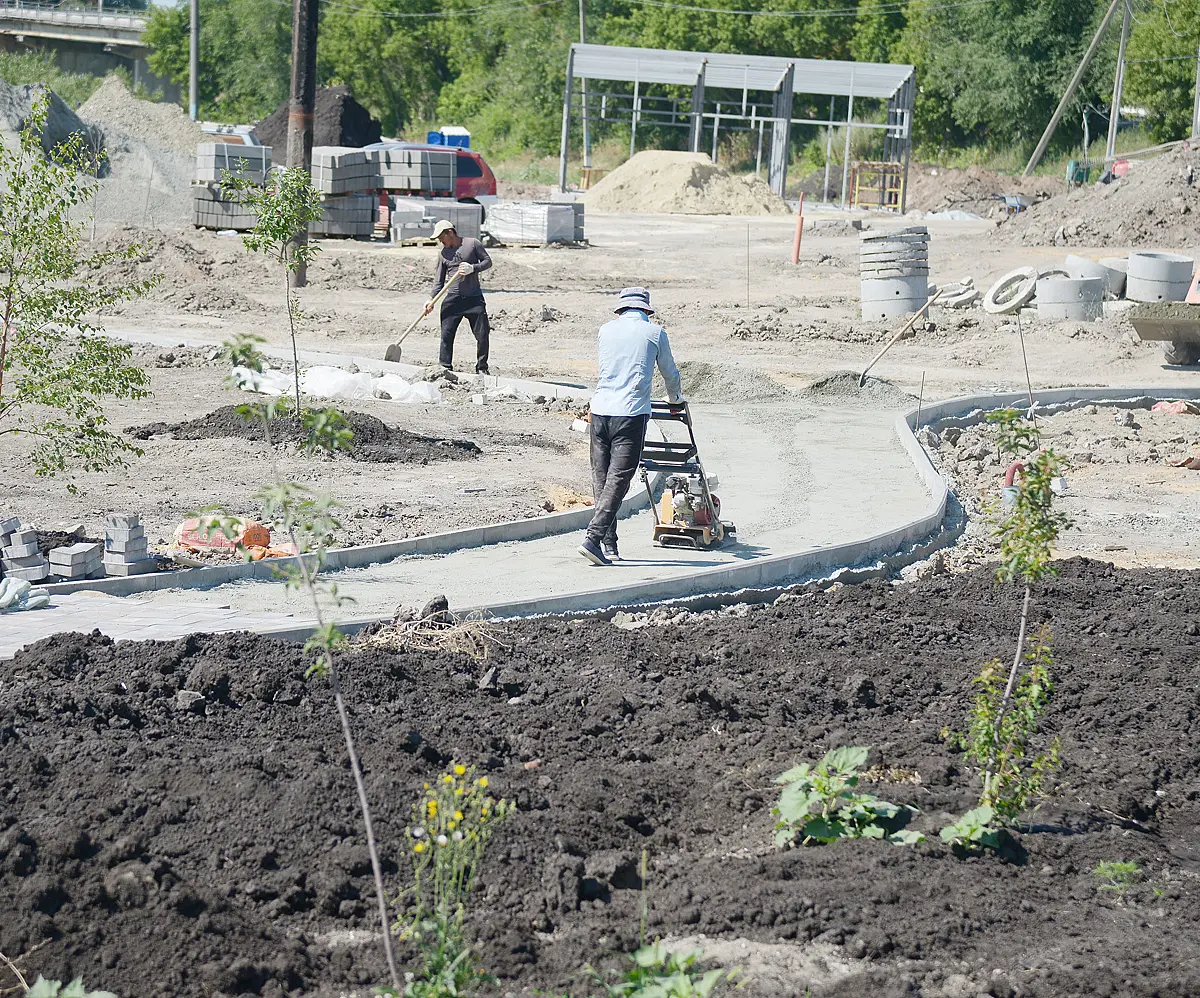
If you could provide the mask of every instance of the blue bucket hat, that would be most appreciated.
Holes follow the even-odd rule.
[[[643,287],[630,287],[622,290],[616,307],[614,311],[618,314],[627,309],[638,309],[649,315],[655,314],[650,305],[650,293]]]

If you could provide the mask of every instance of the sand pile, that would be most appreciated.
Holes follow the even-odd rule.
[[[909,173],[906,205],[908,209],[935,212],[954,210],[966,211],[985,217],[1000,217],[1004,210],[1001,195],[1019,193],[1042,201],[1060,188],[1060,184],[1045,177],[1029,178],[999,174],[976,166],[963,170],[928,164],[912,164]]]
[[[582,199],[589,210],[604,212],[637,212],[746,215],[787,214],[790,210],[785,201],[775,195],[762,179],[733,175],[722,167],[713,165],[707,155],[682,152],[649,150],[638,153],[586,193]]]
[[[1200,245],[1200,150],[1181,149],[1150,160],[1130,161],[1129,175],[1106,185],[1098,184],[1057,195],[1006,221],[997,232],[998,240],[1009,243],[1093,246],[1155,246],[1170,248]]]
[[[168,149],[188,156],[194,156],[197,143],[206,141],[206,135],[195,122],[191,121],[179,105],[145,100],[135,97],[117,76],[109,76],[88,100],[79,109],[79,117],[86,121],[98,124],[106,133],[115,132],[160,148]]]
[[[703,362],[682,361],[678,363],[684,397],[695,402],[748,403],[773,400],[783,398],[787,393],[786,388],[758,371],[734,364],[711,364]],[[655,370],[653,394],[657,397],[664,397],[665,389],[660,374]]]

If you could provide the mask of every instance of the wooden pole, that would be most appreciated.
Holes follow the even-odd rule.
[[[823,193],[822,202],[827,204],[829,200],[829,186],[830,164],[832,152],[832,139],[833,135],[832,128],[833,117],[835,112],[835,97],[831,97],[831,102],[829,116],[829,124],[827,128],[827,145],[825,163]]]
[[[1070,81],[1064,94],[1045,129],[1024,171],[1024,176],[1031,176],[1043,156],[1068,104],[1074,95],[1117,9],[1122,0],[1112,0],[1110,6]]]
[[[589,117],[589,108],[587,79],[585,77],[581,82],[581,92],[583,139],[583,168],[591,168],[591,151]],[[579,0],[579,21],[580,43],[586,45],[585,16],[585,0]]]
[[[190,0],[189,57],[189,115],[193,121],[198,120],[198,91],[199,83],[198,79],[199,69],[199,0]]]
[[[854,84],[854,77],[853,70],[851,70],[848,107],[846,123],[846,135],[844,147],[842,187],[841,198],[841,207],[845,209],[847,201],[847,191],[849,175],[849,164],[854,96],[853,90]]]
[[[1191,137],[1195,137],[1200,136],[1200,47],[1198,47],[1197,56],[1197,63],[1193,119],[1191,133]]]
[[[805,193],[801,191],[799,197],[799,201],[797,209],[797,216],[792,253],[791,261],[794,266],[798,264],[802,238],[803,224],[803,212]]]
[[[295,0],[293,14],[293,32],[292,65],[287,137],[287,167],[309,171],[311,167],[316,81],[316,63],[319,8],[317,0]],[[295,288],[307,286],[306,266],[302,264],[290,274],[290,285]],[[300,247],[307,243],[309,234],[306,230],[296,234],[293,246]]]

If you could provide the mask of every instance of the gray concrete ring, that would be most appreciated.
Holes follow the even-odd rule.
[[[1030,267],[1021,267],[1005,275],[995,282],[984,297],[982,304],[984,309],[991,314],[1013,314],[1033,299],[1038,278],[1037,269]]]

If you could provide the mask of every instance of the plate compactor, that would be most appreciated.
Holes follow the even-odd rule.
[[[716,479],[706,474],[700,460],[688,405],[685,401],[676,404],[654,401],[650,416],[651,421],[663,424],[681,424],[687,431],[687,441],[648,440],[644,442],[640,466],[641,479],[650,493],[650,472],[667,475],[660,503],[651,505],[655,516],[653,540],[658,546],[703,549],[719,544],[736,532],[736,526],[720,519],[721,501],[710,489],[716,486]]]

